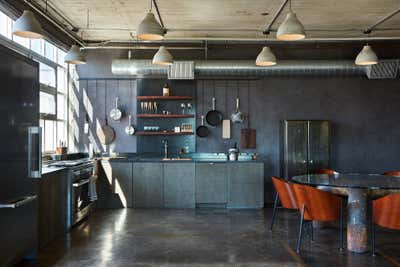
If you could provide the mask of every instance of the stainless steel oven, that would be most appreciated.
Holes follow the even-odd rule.
[[[83,166],[78,166],[72,169],[72,173],[71,200],[71,207],[70,205],[71,213],[71,226],[72,226],[79,222],[89,214],[92,207],[93,203],[90,198],[90,180],[93,173],[93,164],[86,164]]]

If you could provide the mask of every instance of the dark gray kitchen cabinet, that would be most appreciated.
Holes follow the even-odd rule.
[[[330,121],[314,120],[285,120],[283,123],[283,156],[282,173],[284,177],[289,179],[297,175],[314,173],[320,169],[329,168],[330,162]]]
[[[229,195],[228,196],[228,208],[262,208],[264,205],[264,167],[263,163],[251,162],[236,162],[238,163],[228,164],[227,166],[228,188]]]
[[[164,206],[163,197],[163,164],[155,162],[156,163],[147,162],[149,163],[133,163],[133,177],[132,181],[133,197],[133,207],[138,208],[161,208]]]
[[[60,170],[43,175],[41,179],[37,179],[38,191],[38,204],[39,214],[38,218],[39,230],[38,228],[39,236],[39,247],[41,248],[46,246],[49,242],[66,233],[67,229],[66,224],[67,220],[66,216],[67,202],[68,174],[67,170]]]
[[[163,163],[164,175],[164,207],[169,208],[195,208],[195,163]]]
[[[227,182],[226,163],[196,163],[195,174],[196,204],[220,204],[227,203],[227,190],[228,186]]]
[[[132,207],[132,178],[133,164],[132,162],[116,161],[109,161],[103,160],[102,165],[105,175],[105,179],[102,179],[102,183],[101,188],[99,193],[99,202],[100,206],[104,201],[106,203],[106,207],[112,208],[123,207]],[[105,200],[100,198],[107,198]]]

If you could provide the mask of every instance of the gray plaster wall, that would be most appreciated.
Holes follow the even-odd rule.
[[[238,87],[241,100],[241,111],[250,113],[250,126],[257,129],[257,149],[248,151],[257,151],[265,163],[266,191],[265,196],[267,201],[272,200],[272,186],[269,179],[270,175],[280,175],[280,122],[285,119],[322,119],[331,121],[333,127],[331,167],[342,172],[380,173],[385,171],[400,169],[400,144],[398,140],[400,135],[400,79],[388,80],[369,80],[365,77],[345,77],[333,76],[329,77],[293,76],[274,76],[257,79],[246,79],[246,77],[228,78],[204,77],[195,81],[195,87],[197,99],[197,115],[204,114],[211,108],[211,99],[214,93],[217,99],[217,108],[227,117],[232,113]],[[108,111],[113,104],[117,81],[111,79],[124,79],[129,77],[114,76],[110,71],[111,59],[126,57],[126,51],[105,51],[99,50],[87,52],[89,64],[78,68],[81,79],[80,87],[85,86],[86,78],[103,80],[107,78],[110,84],[108,103]],[[323,59],[349,59],[355,56],[360,44],[342,45],[332,45],[317,47],[312,45],[296,47],[292,45],[285,48],[275,48],[277,56],[284,59]],[[232,140],[223,140],[221,127],[211,128],[211,136],[205,139],[196,138],[196,152],[224,152],[236,141],[240,141],[240,130],[244,125],[233,125]],[[127,122],[123,120],[120,124],[109,123],[116,128],[117,140],[109,149],[120,152],[137,152],[136,137],[127,137],[122,132]],[[225,58],[255,58],[258,48],[246,49],[211,50],[210,54],[212,59]],[[97,90],[97,97],[94,97],[93,80],[88,80],[89,96],[94,104],[94,114],[101,122],[104,114],[102,106],[104,89]],[[385,48],[385,44],[377,45],[378,54],[388,58],[398,57],[398,43],[389,43]],[[119,93],[126,96],[131,89],[127,89],[127,80],[121,80]],[[128,101],[123,104],[124,108],[133,112],[136,110],[135,101]],[[151,58],[152,51],[145,51],[137,58]],[[189,54],[173,54],[179,59],[189,59]],[[200,58],[202,54],[195,50],[192,58]],[[132,97],[136,96],[137,89],[135,86],[132,90]],[[165,80],[154,80],[154,84],[162,84]],[[201,95],[204,83],[204,99]],[[200,123],[198,115],[196,121]]]

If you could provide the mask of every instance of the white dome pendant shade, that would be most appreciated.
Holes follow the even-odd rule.
[[[65,64],[66,63],[73,64],[86,64],[86,62],[85,58],[81,52],[79,47],[76,45],[72,45],[70,49],[66,55],[64,59]]]
[[[171,54],[169,52],[164,46],[160,46],[159,50],[157,52],[154,56],[152,62],[153,64],[160,65],[171,65],[173,62],[173,58]]]
[[[373,65],[378,63],[378,58],[376,54],[369,45],[365,45],[361,51],[360,51],[355,60],[355,64],[358,65]]]
[[[137,38],[140,40],[149,40],[147,41],[162,40],[164,37],[165,31],[163,28],[156,19],[153,13],[149,12],[148,12],[145,17],[141,22],[138,27],[137,32]]]
[[[266,46],[262,48],[262,50],[257,57],[256,60],[255,64],[258,66],[272,66],[277,64],[275,55],[273,53],[269,47],[267,46]]]
[[[277,31],[277,39],[285,41],[292,41],[304,39],[306,37],[304,27],[300,21],[298,19],[295,13],[291,11],[290,11],[283,22],[279,27]]]
[[[21,16],[16,20],[13,26],[12,33],[17,36],[26,38],[35,39],[40,39],[44,38],[44,35],[43,30],[40,24],[37,20],[32,12],[28,10],[25,10]]]

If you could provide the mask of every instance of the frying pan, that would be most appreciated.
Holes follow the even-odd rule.
[[[110,111],[110,116],[114,121],[118,121],[120,120],[122,116],[122,112],[121,111],[118,107],[119,98],[117,97],[116,96],[115,103],[115,108]]]
[[[207,137],[209,135],[209,131],[208,126],[207,128],[204,124],[204,115],[201,115],[201,125],[196,129],[196,133],[199,137],[204,138],[202,137]]]
[[[132,117],[130,114],[128,117],[128,125],[125,129],[126,134],[129,135],[134,135],[135,133],[135,129],[132,125]]]
[[[206,116],[207,123],[211,125],[212,126],[216,126],[220,124],[221,124],[223,117],[221,112],[217,110],[216,109],[215,104],[216,100],[214,96],[212,99],[212,110],[207,113]]]

